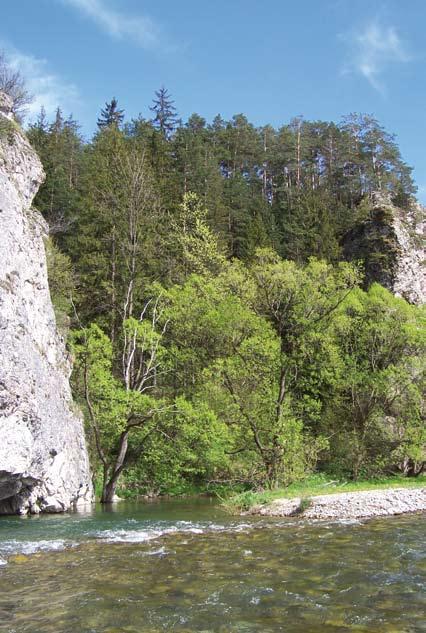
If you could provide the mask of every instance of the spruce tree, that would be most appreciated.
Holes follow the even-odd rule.
[[[157,129],[159,129],[166,139],[170,138],[178,122],[178,120],[176,116],[177,112],[170,94],[164,86],[154,93],[156,97],[153,101],[153,105],[149,108],[155,115],[152,122]]]
[[[118,101],[114,96],[110,103],[105,102],[105,108],[101,110],[101,114],[97,121],[97,124],[100,129],[112,126],[119,128],[123,121],[124,117],[124,110],[118,108]]]

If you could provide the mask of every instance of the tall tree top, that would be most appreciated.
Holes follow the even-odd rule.
[[[155,98],[153,100],[153,105],[149,108],[155,115],[151,122],[161,131],[165,138],[169,138],[172,134],[178,121],[176,108],[170,94],[166,88],[163,85],[159,90],[155,92]]]
[[[124,117],[124,110],[118,108],[118,101],[114,96],[111,101],[105,103],[105,108],[101,110],[101,114],[97,121],[97,124],[100,129],[107,127],[114,126],[118,128],[122,124]]]

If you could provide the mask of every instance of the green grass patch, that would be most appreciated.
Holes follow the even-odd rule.
[[[10,145],[13,143],[15,134],[21,131],[19,124],[15,120],[9,119],[1,115],[0,116],[0,139],[7,139]]]
[[[284,488],[280,488],[270,491],[264,491],[258,492],[249,490],[232,496],[222,502],[222,507],[233,514],[247,511],[258,505],[265,505],[276,499],[300,497],[304,500],[309,500],[314,496],[347,492],[366,491],[370,490],[396,488],[414,488],[426,486],[426,477],[422,475],[416,478],[409,478],[401,476],[396,476],[354,481],[340,481],[321,474],[315,474],[299,482],[294,483]]]

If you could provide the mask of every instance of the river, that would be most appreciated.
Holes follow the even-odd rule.
[[[119,503],[110,511],[97,507],[90,512],[34,517],[0,517],[0,631],[11,633],[149,633],[168,631],[231,632],[337,633],[342,632],[409,633],[425,631],[426,524],[424,515],[409,515],[359,522],[308,522],[295,519],[229,517],[210,499],[144,503]]]

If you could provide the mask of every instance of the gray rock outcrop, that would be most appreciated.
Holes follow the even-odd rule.
[[[0,92],[0,113],[5,117],[10,120],[13,120],[12,107],[13,109],[13,102],[12,98],[8,95],[2,92]]]
[[[426,270],[425,263],[426,259],[425,244],[425,207],[419,204],[415,204],[409,213],[404,216],[397,213],[394,217],[393,226],[400,247],[400,251],[396,267],[393,291],[396,295],[404,298],[411,303],[419,305],[426,303]]]
[[[63,341],[58,334],[48,286],[46,260],[43,238],[47,235],[47,225],[39,213],[31,208],[33,198],[44,178],[42,166],[36,154],[7,112],[7,99],[0,94],[0,514],[60,512],[91,501],[93,496],[82,418],[72,401],[69,383],[71,364]]]
[[[349,261],[364,261],[365,285],[369,286],[372,282],[378,282],[396,295],[402,297],[412,304],[424,304],[426,300],[425,235],[425,208],[420,204],[413,202],[408,210],[400,209],[393,204],[388,194],[381,192],[373,192],[363,203],[368,212],[364,218],[345,235],[342,243],[344,257]]]

